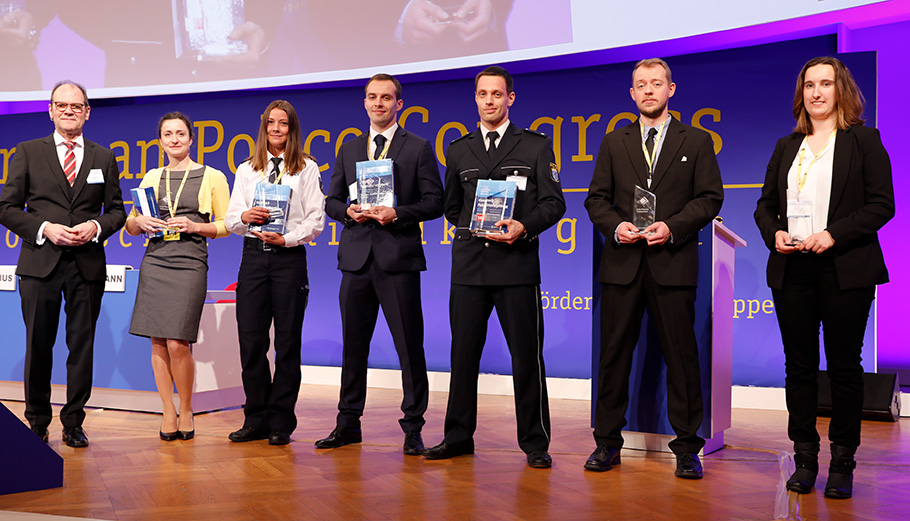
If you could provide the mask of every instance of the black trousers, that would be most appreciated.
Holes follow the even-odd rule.
[[[704,415],[697,344],[694,332],[694,316],[695,288],[688,286],[660,286],[653,280],[646,259],[641,268],[632,283],[625,285],[603,284],[601,306],[601,345],[594,436],[596,443],[619,449],[623,446],[622,429],[627,424],[625,416],[629,401],[629,381],[634,350],[638,340],[645,307],[656,326],[662,354],[667,368],[668,419],[677,437],[668,444],[673,453],[698,453],[704,445],[704,440],[697,434]]]
[[[472,445],[477,419],[477,390],[480,361],[487,334],[487,324],[492,311],[495,307],[511,356],[519,447],[525,452],[548,449],[550,438],[550,423],[543,352],[543,316],[541,306],[539,285],[505,286],[470,286],[451,284],[450,313],[452,337],[451,370],[448,403],[444,427],[446,443],[454,445]]]
[[[291,433],[295,430],[297,423],[295,408],[301,381],[301,337],[303,320],[309,292],[307,273],[306,252],[303,245],[291,248],[275,247],[271,252],[244,247],[236,290],[236,309],[242,371],[242,380],[246,398],[244,409],[245,418],[244,426],[265,432],[279,430]],[[267,357],[270,345],[269,329],[274,321],[275,370],[273,379]]]
[[[402,379],[403,395],[401,406],[404,417],[398,421],[405,432],[420,431],[425,423],[424,416],[428,402],[428,381],[424,345],[424,327],[420,288],[420,273],[416,271],[402,272],[387,272],[380,269],[371,254],[364,267],[357,271],[343,271],[339,295],[343,329],[343,354],[340,397],[338,406],[337,425],[358,429],[366,400],[368,359],[371,344],[380,305],[390,330],[399,359]]]
[[[66,402],[59,415],[64,427],[82,426],[85,415],[84,407],[91,395],[93,372],[93,348],[96,324],[100,311],[105,281],[88,281],[82,276],[72,253],[65,252],[52,274],[45,278],[21,276],[19,282],[22,312],[26,328],[26,354],[24,370],[25,400],[26,404],[25,415],[31,426],[48,428],[52,418],[51,397],[51,381],[54,347],[58,328],[61,302],[65,299],[66,325],[66,341],[69,352],[66,362],[67,372]]]
[[[783,289],[772,291],[785,354],[786,372],[785,388],[789,418],[788,435],[793,442],[819,442],[820,438],[816,428],[819,365],[820,361],[819,326],[823,328],[825,356],[831,385],[832,414],[828,435],[830,441],[839,445],[856,448],[860,445],[861,422],[863,399],[863,369],[861,364],[863,339],[875,290],[874,286],[840,291],[833,259],[831,254],[793,253],[788,256]]]

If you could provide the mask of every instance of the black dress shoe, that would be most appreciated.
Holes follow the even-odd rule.
[[[31,428],[32,432],[34,432],[44,443],[48,443],[49,439],[48,431],[46,427],[40,427],[36,426]]]
[[[589,457],[584,465],[585,470],[598,472],[609,471],[612,467],[621,464],[620,449],[609,447],[605,445],[598,445],[593,453]]]
[[[233,442],[246,442],[266,439],[270,436],[264,432],[262,432],[252,427],[242,427],[242,428],[229,434],[229,439]]]
[[[280,430],[272,430],[269,436],[269,445],[286,445],[290,443],[290,433]]]
[[[474,454],[473,444],[457,445],[453,445],[443,442],[435,446],[424,450],[422,454],[425,458],[431,460],[446,459],[458,456]]]
[[[63,427],[63,441],[68,447],[79,448],[87,447],[89,443],[88,439],[82,427],[80,426],[74,427]]]
[[[362,440],[362,432],[360,428],[349,428],[340,426],[336,426],[336,428],[325,438],[315,441],[315,448],[336,448],[355,443],[360,443]]]
[[[703,468],[697,455],[693,453],[684,453],[676,455],[677,465],[675,473],[676,477],[687,479],[702,479],[703,475]]]
[[[550,468],[552,465],[552,459],[546,450],[536,450],[528,453],[527,456],[527,463],[529,467],[536,468]]]
[[[416,431],[405,432],[405,438],[403,446],[403,453],[406,455],[421,455],[425,448],[420,431]]]

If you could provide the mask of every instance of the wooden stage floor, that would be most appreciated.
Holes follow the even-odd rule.
[[[163,443],[157,437],[160,415],[109,410],[89,410],[84,426],[92,444],[86,449],[72,449],[62,445],[57,418],[52,425],[50,445],[65,458],[65,472],[63,488],[0,496],[0,520],[6,510],[109,520],[225,521],[242,520],[612,520],[773,520],[780,476],[779,455],[791,447],[786,438],[785,412],[734,409],[733,426],[726,434],[727,447],[704,458],[705,479],[696,482],[674,478],[674,460],[671,455],[625,450],[622,464],[605,474],[583,471],[582,464],[593,449],[587,401],[551,399],[553,469],[529,469],[515,439],[514,407],[511,397],[481,395],[475,455],[437,462],[401,454],[402,435],[398,427],[400,391],[370,388],[364,422],[364,443],[331,450],[315,450],[313,441],[328,434],[334,426],[337,386],[303,385],[297,409],[300,424],[287,447],[271,447],[264,441],[237,444],[227,441],[227,434],[242,424],[242,410],[236,409],[196,415],[196,439]],[[858,453],[854,499],[842,501],[825,499],[820,488],[787,504],[787,497],[779,504],[796,519],[889,520],[910,519],[910,424],[905,418],[897,423],[863,422],[863,444]],[[428,446],[441,440],[446,393],[432,393],[424,436]],[[22,419],[24,407],[21,402],[3,402]],[[824,448],[819,486],[825,482],[828,453]],[[819,419],[819,428],[826,433],[827,420]]]

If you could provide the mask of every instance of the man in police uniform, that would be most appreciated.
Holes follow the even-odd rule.
[[[452,335],[451,376],[444,439],[440,444],[424,451],[426,459],[441,459],[473,453],[477,410],[477,378],[490,315],[495,306],[511,354],[514,383],[519,446],[527,455],[528,466],[545,469],[552,465],[548,451],[550,431],[543,351],[543,319],[540,296],[539,234],[556,224],[566,211],[550,138],[518,127],[509,121],[509,108],[515,100],[512,78],[505,69],[491,65],[475,77],[475,97],[481,121],[480,129],[453,142],[446,152],[445,217],[457,226],[453,242],[450,317]],[[481,237],[472,235],[469,229],[477,184],[479,179],[512,180],[517,186],[513,218],[497,222],[508,231]]]

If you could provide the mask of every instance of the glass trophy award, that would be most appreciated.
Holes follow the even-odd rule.
[[[291,196],[291,190],[289,186],[264,182],[258,182],[255,188],[254,197],[252,204],[253,207],[262,207],[268,209],[270,214],[269,218],[264,224],[253,224],[249,226],[249,231],[271,232],[283,235],[286,231],[286,224],[289,208],[289,204]]]
[[[800,243],[812,234],[812,206],[811,201],[797,190],[787,189],[787,228],[790,241],[788,245],[792,246]]]
[[[391,159],[380,159],[382,160],[360,161],[356,163],[357,198],[362,210],[368,210],[375,206],[395,207],[396,203],[394,184],[393,163]]]
[[[513,219],[516,190],[516,182],[510,181],[481,179],[477,182],[472,217],[470,224],[470,231],[475,235],[481,236],[491,234],[507,233],[506,227],[494,225],[501,220]]]
[[[655,222],[656,208],[656,195],[636,185],[634,191],[633,220],[632,224],[637,227],[640,233]]]

